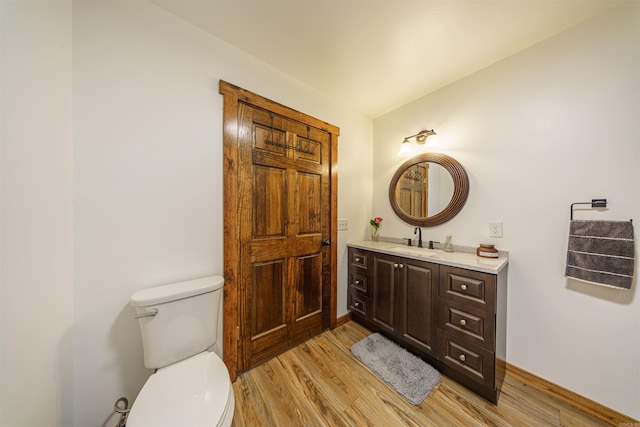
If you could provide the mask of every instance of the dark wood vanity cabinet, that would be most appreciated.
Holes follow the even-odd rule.
[[[349,247],[348,252],[349,265],[348,270],[348,306],[353,318],[359,318],[366,321],[370,320],[370,302],[371,300],[369,282],[370,274],[370,260],[372,257],[372,253],[367,251],[363,251]]]
[[[349,247],[349,308],[353,319],[374,331],[381,332],[421,357],[444,373],[492,402],[496,403],[504,372],[505,342],[506,269],[497,275]],[[497,351],[503,358],[496,357]]]
[[[437,296],[438,272],[438,264],[349,248],[350,265],[349,272],[349,306],[353,318],[376,330],[381,331],[401,341],[405,346],[423,353],[435,356],[435,347],[438,318],[434,303]],[[366,267],[362,265],[358,260],[366,260]],[[367,283],[366,290],[362,289],[361,283]]]
[[[506,283],[498,285],[498,280],[506,280],[506,277],[449,266],[441,265],[438,301],[439,320],[438,325],[438,359],[441,363],[441,370],[445,373],[494,403],[497,403],[497,395],[504,376],[504,351],[501,359],[495,355],[498,350],[504,350],[506,329],[504,324],[505,314],[498,311],[498,305],[503,306],[506,302]]]

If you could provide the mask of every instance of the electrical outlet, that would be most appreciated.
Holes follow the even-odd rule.
[[[338,219],[338,231],[341,231],[348,230],[348,219],[344,218],[340,219]]]
[[[488,223],[489,227],[489,237],[493,237],[502,238],[503,236],[503,226],[502,222],[496,221],[492,221]]]

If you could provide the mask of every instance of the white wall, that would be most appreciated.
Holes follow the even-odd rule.
[[[1,23],[0,119],[1,139],[1,264],[0,338],[1,348],[0,378],[1,390],[0,426],[27,426],[68,425],[71,402],[71,329],[73,314],[73,253],[71,77],[71,3],[62,1],[41,3],[1,1],[0,5]]]
[[[220,78],[339,126],[340,179],[349,184],[356,168],[345,152],[371,146],[371,120],[342,108],[334,102],[148,3],[99,3],[75,3],[73,11],[73,51],[75,215],[75,422],[77,426],[112,424],[110,407],[121,394],[133,399],[149,373],[143,367],[139,332],[127,300],[136,289],[222,272],[222,96],[217,92]],[[369,192],[341,201],[340,210],[352,211],[371,200]],[[362,178],[371,181],[371,162]],[[346,294],[346,277],[341,283],[339,295]],[[346,314],[346,302],[340,302],[339,314]]]
[[[350,110],[147,2],[32,2],[22,5],[2,1],[2,386],[2,426],[114,426],[113,402],[122,395],[133,400],[150,372],[144,368],[139,331],[127,300],[138,289],[222,272],[222,96],[217,92],[220,78],[340,127],[339,215],[364,222],[368,213],[359,207],[370,205],[372,120]],[[363,227],[339,233],[339,315],[346,314],[346,282],[345,241],[364,238]]]
[[[470,196],[462,212],[450,222],[423,231],[424,240],[442,241],[449,231],[453,236],[453,243],[475,247],[481,242],[495,243],[498,248],[510,251],[508,303],[508,330],[507,359],[511,363],[623,413],[640,420],[640,302],[637,277],[632,291],[609,289],[564,278],[570,203],[607,197],[610,207],[605,212],[579,211],[575,218],[632,219],[638,228],[640,218],[640,3],[633,2],[545,41],[421,99],[374,120],[374,187],[373,214],[384,218],[381,236],[411,237],[413,229],[397,220],[388,203],[387,190],[393,172],[403,160],[395,155],[404,137],[434,127],[442,141],[439,151],[459,159],[470,176]],[[492,220],[504,221],[504,239],[488,238],[488,222]]]

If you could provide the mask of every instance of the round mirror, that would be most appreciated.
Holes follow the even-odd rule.
[[[411,225],[427,227],[439,225],[451,219],[460,212],[466,201],[469,189],[469,183],[467,175],[461,164],[449,156],[437,153],[424,153],[410,159],[401,165],[392,178],[389,190],[389,196],[392,208],[401,219]]]

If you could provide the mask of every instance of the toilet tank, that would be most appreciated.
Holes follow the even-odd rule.
[[[220,276],[213,276],[140,290],[133,294],[129,303],[135,307],[142,337],[144,352],[144,365],[150,369],[158,369],[190,357],[204,351],[217,341],[217,326],[224,279]]]

